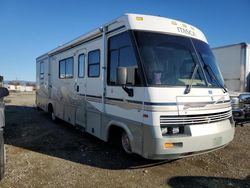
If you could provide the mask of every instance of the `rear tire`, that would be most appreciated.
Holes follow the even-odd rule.
[[[121,144],[123,151],[127,154],[132,154],[131,145],[131,143],[128,135],[126,131],[123,131],[121,135]]]
[[[54,112],[51,112],[51,117],[52,121],[56,121],[57,118],[56,117]]]
[[[57,122],[58,119],[57,118],[54,112],[53,107],[50,103],[49,108],[50,117],[53,122]]]

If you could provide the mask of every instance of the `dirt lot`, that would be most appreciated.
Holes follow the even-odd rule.
[[[7,155],[7,159],[5,177],[0,183],[0,187],[68,187],[250,187],[250,124],[243,127],[237,127],[234,141],[223,149],[211,153],[170,162],[160,161],[151,161],[143,159],[137,156],[130,157],[125,155],[118,149],[87,134],[74,129],[73,127],[65,123],[61,122],[57,124],[53,123],[45,112],[36,110],[35,105],[35,95],[26,93],[12,93],[6,100],[6,117],[5,140]]]

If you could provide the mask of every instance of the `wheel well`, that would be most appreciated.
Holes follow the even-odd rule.
[[[48,112],[51,113],[53,112],[53,106],[50,102],[48,105]]]
[[[110,129],[109,127],[108,142],[116,144],[120,144],[121,140],[121,136],[124,130],[124,129],[115,125],[111,125]]]

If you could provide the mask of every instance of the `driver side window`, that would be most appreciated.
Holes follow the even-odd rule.
[[[129,33],[126,31],[122,33],[111,37],[110,37],[108,41],[108,77],[107,81],[109,85],[118,85],[117,82],[117,68],[120,67],[126,67],[127,69],[128,76],[127,83],[129,85],[136,85],[140,84],[140,80],[138,74],[138,67],[137,62],[132,45],[130,40]]]

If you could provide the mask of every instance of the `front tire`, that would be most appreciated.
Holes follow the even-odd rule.
[[[123,131],[122,135],[121,136],[121,145],[124,152],[128,154],[132,154],[131,143],[131,142],[128,135],[126,131]]]

